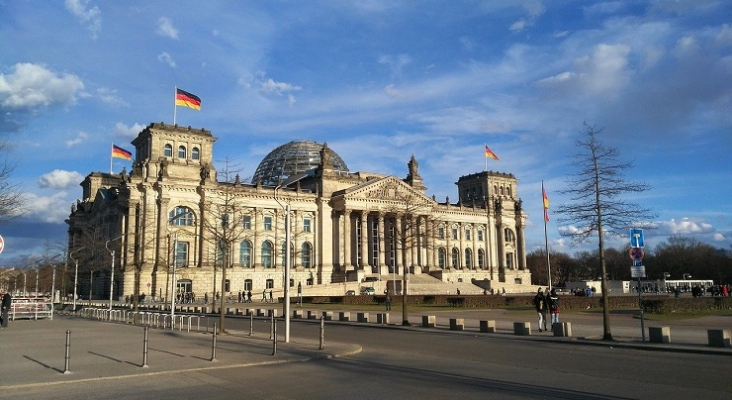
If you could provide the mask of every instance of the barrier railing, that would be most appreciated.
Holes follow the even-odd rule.
[[[171,318],[170,314],[158,312],[117,309],[110,310],[106,308],[83,307],[77,315],[83,318],[114,322],[120,322],[128,324],[134,324],[151,327],[174,330],[177,324],[178,330],[181,331],[185,328],[188,333],[195,327],[195,331],[201,331],[201,319],[207,317],[202,315],[182,314],[175,315]]]

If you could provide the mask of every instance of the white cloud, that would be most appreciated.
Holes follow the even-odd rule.
[[[101,25],[102,21],[101,12],[97,6],[90,8],[86,8],[90,0],[66,0],[65,5],[66,9],[79,19],[81,23],[89,25],[87,27],[91,32],[93,39],[96,39],[101,29]]]
[[[520,19],[509,26],[509,30],[515,33],[517,33],[523,31],[526,26],[527,26],[528,22],[526,19]]]
[[[713,234],[713,239],[716,241],[725,241],[726,239],[722,233],[721,233],[718,232]]]
[[[38,178],[37,183],[40,188],[63,189],[77,186],[84,178],[82,175],[75,171],[66,171],[57,169],[53,171],[45,174]]]
[[[132,139],[136,138],[139,133],[147,126],[136,123],[129,127],[121,122],[117,122],[114,127],[115,136],[119,137]]]
[[[701,220],[687,218],[683,218],[680,220],[672,219],[668,221],[664,221],[658,222],[658,232],[662,234],[671,235],[684,235],[695,234],[710,233],[714,232],[714,228],[711,224]]]
[[[260,83],[260,93],[265,95],[272,94],[282,95],[284,93],[303,90],[300,86],[293,85],[289,83],[283,82],[277,82],[270,78],[267,79],[267,80]]]
[[[110,89],[102,87],[102,88],[97,89],[97,97],[103,102],[110,105],[115,106],[128,106],[129,104],[117,95],[117,91],[113,89]]]
[[[40,65],[28,63],[19,63],[14,66],[12,74],[0,74],[0,108],[22,109],[59,104],[64,105],[73,104],[79,91],[83,90],[84,86],[79,77],[69,74],[57,74]]]
[[[394,84],[388,84],[384,89],[384,93],[389,97],[393,99],[398,99],[403,98],[406,96],[403,92],[396,88]]]
[[[42,220],[43,222],[56,223],[62,223],[69,216],[70,208],[68,207],[67,192],[61,191],[49,196],[40,196],[31,192],[27,196],[26,217]],[[79,180],[76,184],[80,183]]]
[[[74,139],[68,140],[65,143],[67,148],[70,148],[77,145],[82,143],[87,139],[88,135],[88,134],[82,131],[78,133],[76,137]]]
[[[169,19],[165,17],[161,17],[157,22],[157,28],[155,33],[161,36],[167,37],[178,40],[179,39],[178,30],[174,28],[172,23]]]
[[[174,68],[176,67],[176,63],[174,59],[166,52],[160,53],[157,57],[160,62],[164,62],[168,64],[170,67]]]

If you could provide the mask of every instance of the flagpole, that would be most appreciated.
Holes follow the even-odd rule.
[[[110,174],[114,173],[113,172],[113,157],[114,149],[114,145],[112,142],[112,146],[110,154]]]
[[[548,287],[550,291],[552,287],[551,276],[551,272],[549,250],[548,243],[547,222],[548,222],[546,217],[548,212],[545,198],[545,194],[544,183],[542,179],[542,203],[544,211],[544,224],[545,242],[546,256],[547,260],[548,280]]]
[[[177,86],[174,86],[174,115],[173,124],[175,127],[176,123],[177,105],[176,101],[177,93]]]
[[[487,143],[484,144],[484,164],[484,171],[487,171],[488,169],[488,158],[486,154],[485,153],[486,153],[485,149],[487,148]]]

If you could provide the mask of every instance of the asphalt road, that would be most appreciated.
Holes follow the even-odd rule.
[[[327,349],[330,343],[358,343],[363,351],[345,357],[317,358],[302,362],[194,369],[173,373],[142,374],[64,383],[32,385],[0,391],[0,398],[67,399],[227,399],[242,398],[265,399],[540,399],[614,399],[618,398],[651,399],[729,398],[732,394],[732,359],[729,355],[697,354],[693,352],[651,351],[612,346],[597,346],[574,342],[516,338],[508,335],[488,335],[476,333],[347,324],[328,324],[325,333]],[[315,321],[292,321],[291,340],[312,340],[319,336],[319,324]],[[249,331],[249,321],[245,319],[227,319],[227,328],[233,331]],[[262,332],[269,330],[267,320],[255,320],[255,331]],[[222,358],[228,357],[225,345],[219,352]],[[13,366],[3,363],[0,372]]]

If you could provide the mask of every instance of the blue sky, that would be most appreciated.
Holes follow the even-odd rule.
[[[687,235],[726,249],[732,244],[732,161],[732,8],[727,0],[629,1],[596,2],[563,0],[487,1],[194,1],[0,0],[0,129],[11,147],[10,158],[18,163],[12,179],[28,192],[25,215],[0,229],[6,243],[0,265],[66,243],[64,220],[81,193],[80,182],[91,171],[109,171],[111,142],[131,150],[130,140],[149,122],[173,122],[175,85],[202,98],[202,111],[178,107],[177,124],[209,129],[217,138],[215,158],[220,164],[227,156],[236,160],[243,176],[251,176],[262,158],[276,146],[299,138],[325,142],[343,158],[351,171],[371,171],[405,177],[410,156],[415,155],[430,196],[457,199],[457,177],[484,170],[484,143],[501,158],[488,164],[488,169],[513,173],[520,181],[518,191],[529,217],[526,238],[528,251],[544,246],[540,185],[543,179],[552,205],[566,201],[557,191],[565,187],[583,122],[604,127],[603,141],[619,149],[622,159],[636,163],[626,178],[646,182],[654,188],[632,199],[656,212],[658,229],[646,232],[646,244],[652,246],[672,235]],[[594,249],[596,245],[574,246],[559,234],[572,226],[557,226],[554,215],[548,225],[550,246],[559,251]],[[115,173],[131,163],[114,159]],[[628,238],[611,239],[610,246],[623,245]]]

